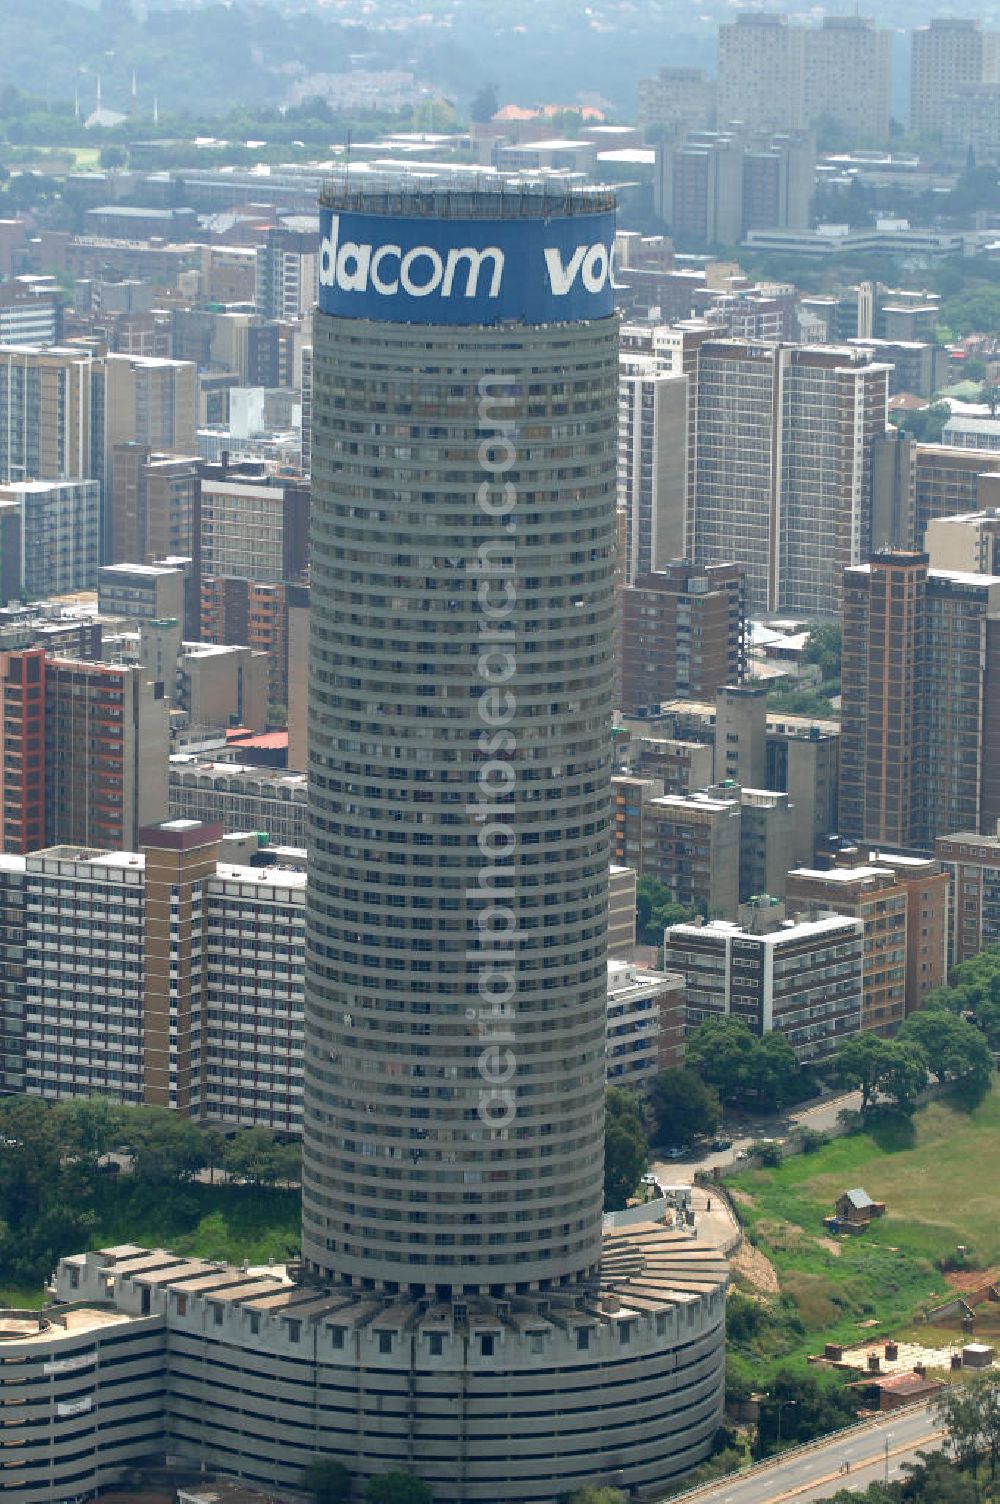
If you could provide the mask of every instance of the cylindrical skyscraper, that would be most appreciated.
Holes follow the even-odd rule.
[[[546,1498],[601,1475],[656,1482],[698,1459],[718,1419],[722,1318],[719,1264],[705,1266],[691,1338],[683,1430],[666,1443],[661,1396],[679,1394],[676,1303],[658,1290],[656,1267],[677,1291],[677,1247],[618,1238],[611,1265],[644,1277],[645,1304],[623,1336],[601,1252],[618,333],[611,285],[614,203],[605,190],[384,188],[331,187],[321,207],[320,301],[314,328],[310,695],[310,845],[302,1255],[310,1275],[343,1290],[361,1355],[374,1301],[381,1365],[402,1377],[400,1408],[378,1406],[381,1454],[428,1477],[441,1500]],[[615,1401],[606,1393],[607,1344],[631,1344]]]
[[[616,448],[617,330],[608,271],[614,219],[607,196],[411,195],[339,195],[324,246],[315,341],[315,524],[312,550],[311,851],[305,1257],[320,1273],[418,1293],[537,1289],[594,1276],[599,1262],[602,1182],[612,587]],[[519,321],[550,244],[567,284],[537,323]]]

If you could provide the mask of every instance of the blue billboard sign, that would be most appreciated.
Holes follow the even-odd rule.
[[[539,217],[445,219],[416,216],[399,217],[322,208],[318,306],[322,312],[344,317],[426,324],[555,323],[608,317],[614,310],[612,264],[615,220],[613,211]]]

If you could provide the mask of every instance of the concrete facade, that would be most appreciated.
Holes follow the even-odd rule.
[[[605,1238],[601,1282],[576,1300],[561,1293],[547,1300],[384,1301],[295,1283],[282,1268],[238,1269],[129,1245],[64,1258],[56,1275],[59,1297],[81,1308],[41,1330],[35,1314],[3,1351],[20,1383],[0,1386],[0,1410],[8,1443],[4,1504],[49,1504],[121,1478],[128,1466],[165,1452],[194,1469],[223,1467],[255,1487],[287,1489],[300,1483],[303,1457],[321,1451],[346,1460],[362,1478],[399,1468],[424,1475],[443,1504],[495,1504],[499,1497],[541,1501],[626,1470],[643,1488],[683,1474],[700,1459],[721,1417],[726,1261],[685,1232],[647,1226],[611,1231]],[[629,1417],[628,1436],[622,1437],[622,1408]]]
[[[227,761],[215,762],[187,753],[177,753],[170,756],[168,768],[168,799],[171,818],[197,819],[222,824],[227,832],[251,830],[266,832],[274,845],[303,848],[307,843],[308,781],[303,773],[272,771]]]
[[[842,1041],[862,1027],[863,938],[860,920],[830,916],[787,923],[784,906],[766,897],[740,908],[738,922],[715,921],[702,925],[674,925],[665,934],[665,963],[685,976],[687,991],[687,1028],[693,1028],[706,1019],[727,1014],[742,1019],[758,1037],[773,1031],[783,1033],[802,1063],[833,1056]]]

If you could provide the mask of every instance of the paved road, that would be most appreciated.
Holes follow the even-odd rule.
[[[779,1500],[803,1504],[828,1498],[842,1488],[861,1494],[873,1481],[888,1479],[895,1480],[902,1475],[902,1463],[915,1460],[919,1451],[938,1450],[944,1436],[927,1406],[920,1405],[894,1413],[876,1425],[838,1434],[835,1438],[746,1477],[732,1476],[694,1496],[691,1504],[779,1504]],[[849,1472],[842,1472],[843,1464],[850,1463]]]
[[[818,1131],[828,1131],[836,1126],[838,1113],[845,1109],[859,1110],[861,1100],[860,1091],[832,1096],[779,1119],[759,1119],[752,1122],[733,1121],[725,1130],[725,1136],[732,1138],[732,1147],[725,1151],[704,1153],[697,1151],[682,1156],[675,1160],[663,1160],[650,1165],[650,1170],[664,1186],[690,1184],[695,1171],[709,1172],[716,1166],[731,1168],[738,1154],[756,1140],[771,1137],[781,1140],[797,1125],[806,1126]]]

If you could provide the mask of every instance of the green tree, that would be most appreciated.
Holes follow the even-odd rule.
[[[897,1039],[902,1042],[912,1042],[922,1050],[930,1071],[939,1082],[962,1082],[974,1089],[984,1090],[989,1086],[993,1073],[993,1056],[984,1034],[965,1019],[939,1006],[927,1008],[908,1017],[900,1028]]]
[[[927,1058],[920,1046],[911,1041],[890,1040],[886,1042],[888,1046],[886,1065],[879,1083],[879,1087],[900,1112],[911,1113],[915,1110],[917,1096],[926,1086],[928,1073]]]
[[[944,428],[951,415],[951,410],[948,402],[938,402],[923,409],[911,412],[890,414],[890,420],[895,426],[904,430],[919,442],[928,443],[941,443]]]
[[[926,1000],[926,1007],[945,1007],[950,1011],[964,1016],[981,1029],[993,1050],[1000,1049],[1000,947],[992,946],[955,968],[950,979],[950,986],[934,990]]]
[[[851,1036],[842,1044],[835,1057],[835,1067],[842,1082],[849,1087],[859,1088],[862,1093],[862,1112],[866,1112],[874,1103],[877,1097],[880,1082],[889,1062],[887,1051],[888,1042],[869,1032],[861,1032]]]
[[[947,1431],[949,1448],[962,1468],[972,1470],[974,1477],[978,1470],[979,1457],[985,1446],[985,1417],[975,1387],[971,1384],[943,1389],[934,1396],[932,1407],[938,1419]]]
[[[697,915],[699,910],[676,902],[670,889],[655,877],[641,876],[637,883],[637,935],[643,944],[660,946],[663,942],[664,931],[669,925],[688,921]]]
[[[842,636],[839,624],[823,623],[815,626],[810,630],[801,655],[802,661],[816,665],[820,668],[822,680],[839,680],[841,673]]]
[[[982,1497],[974,1479],[958,1471],[943,1453],[929,1453],[919,1452],[917,1463],[903,1462],[905,1479],[898,1487],[898,1497],[905,1504],[979,1504]]]
[[[58,1129],[66,1123],[44,1101],[25,1097],[10,1097],[0,1100],[0,1205],[3,1215],[14,1231],[37,1217],[60,1180],[61,1162],[67,1146]]]
[[[205,1138],[195,1124],[166,1108],[145,1108],[132,1114],[127,1129],[137,1177],[153,1185],[175,1184],[191,1180],[206,1163]]]
[[[87,1166],[93,1168],[99,1159],[121,1143],[127,1116],[126,1110],[119,1104],[99,1095],[81,1098],[65,1105],[61,1110],[65,1116],[71,1141]]]
[[[433,1504],[432,1494],[427,1485],[406,1472],[400,1471],[392,1471],[368,1481],[365,1492],[366,1504]]]
[[[995,1480],[1000,1459],[1000,1373],[990,1372],[976,1375],[965,1386],[940,1391],[933,1401],[935,1412],[947,1430],[949,1446],[960,1466],[977,1473],[980,1456],[984,1454],[989,1458],[991,1479]]]
[[[300,1162],[299,1146],[288,1146],[279,1141],[273,1133],[265,1128],[256,1127],[242,1131],[226,1142],[223,1152],[223,1164],[228,1173],[236,1179],[258,1188],[272,1187],[282,1180],[296,1179]]]
[[[648,1164],[648,1148],[639,1104],[632,1094],[619,1088],[609,1088],[606,1097],[604,1202],[606,1211],[620,1210],[625,1207],[629,1198],[635,1191]]]
[[[699,1024],[688,1039],[685,1052],[685,1062],[696,1070],[704,1082],[716,1087],[723,1103],[731,1103],[739,1099],[746,1089],[756,1038],[744,1022],[731,1015],[705,1020]]]
[[[759,1455],[763,1457],[778,1449],[779,1423],[782,1448],[792,1442],[803,1442],[841,1428],[854,1420],[860,1402],[857,1391],[846,1389],[837,1379],[820,1377],[784,1367],[776,1373],[760,1406],[758,1437]]]
[[[795,1098],[803,1074],[794,1050],[784,1035],[771,1031],[755,1041],[746,1070],[746,1087],[755,1094],[760,1105],[771,1111],[779,1111]]]
[[[721,1117],[721,1106],[717,1089],[705,1083],[694,1069],[687,1067],[675,1067],[659,1073],[651,1083],[648,1101],[653,1124],[653,1142],[660,1146],[683,1145],[693,1136],[711,1134],[717,1130]]]
[[[473,122],[482,123],[490,121],[497,112],[499,107],[498,89],[495,83],[489,82],[482,85],[473,97],[470,106],[470,117]]]
[[[352,1488],[350,1472],[342,1462],[334,1458],[316,1457],[308,1464],[303,1473],[302,1488],[313,1497],[314,1504],[349,1504]]]

